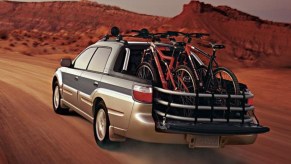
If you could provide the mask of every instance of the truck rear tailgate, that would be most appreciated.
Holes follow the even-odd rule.
[[[232,135],[255,134],[264,133],[269,131],[268,127],[261,126],[254,114],[254,106],[247,103],[249,99],[253,98],[254,95],[250,92],[243,92],[239,95],[193,93],[189,93],[166,90],[158,87],[153,87],[153,117],[155,121],[155,125],[156,131],[170,133],[198,134],[217,135]]]

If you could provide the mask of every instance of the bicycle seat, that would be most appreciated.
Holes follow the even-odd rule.
[[[225,46],[221,44],[210,43],[210,44],[212,47],[212,48],[216,50],[223,49],[225,48]]]
[[[180,47],[184,47],[186,44],[187,43],[181,42],[176,42],[175,46]]]

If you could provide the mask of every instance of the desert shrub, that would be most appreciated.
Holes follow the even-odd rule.
[[[44,41],[44,38],[41,36],[39,36],[38,39],[41,43],[42,42]]]
[[[39,42],[35,42],[37,41],[33,42],[33,47],[37,47],[39,44]]]
[[[71,48],[70,51],[73,52],[78,52],[80,50],[77,48]]]
[[[5,51],[6,50],[12,51],[12,49],[8,47],[4,47]]]
[[[25,37],[30,38],[32,36],[27,32],[26,32],[22,35]]]
[[[21,38],[18,36],[14,36],[15,40],[20,41],[21,41]]]
[[[0,39],[5,40],[7,40],[9,37],[9,35],[7,31],[0,31]]]
[[[25,42],[23,42],[22,45],[27,46],[29,45]]]
[[[31,52],[24,51],[20,52],[24,55],[28,56],[32,56]]]
[[[57,39],[58,41],[58,38],[54,36],[53,36],[52,40],[53,40],[54,43]]]
[[[49,43],[45,42],[39,45],[44,46],[49,45]]]

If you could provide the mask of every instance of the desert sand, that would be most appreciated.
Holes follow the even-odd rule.
[[[78,2],[55,2],[31,3],[9,2],[0,2],[0,145],[0,164],[13,163],[133,163],[260,163],[291,163],[291,121],[290,117],[291,111],[291,58],[289,50],[291,45],[291,24],[266,21],[259,18],[225,6],[216,7],[195,1],[186,4],[180,14],[172,18],[152,16],[130,12],[116,7],[108,6],[86,1]],[[259,136],[255,144],[243,146],[227,146],[222,149],[188,149],[187,145],[166,145],[145,143],[128,139],[125,143],[117,144],[105,149],[99,148],[94,141],[93,128],[89,122],[74,112],[67,115],[58,115],[53,112],[51,99],[52,95],[51,83],[54,71],[59,67],[59,62],[62,57],[73,57],[80,52],[87,46],[99,40],[113,25],[121,27],[124,33],[134,29],[148,28],[152,31],[178,30],[185,32],[206,32],[211,34],[210,38],[201,41],[202,49],[207,49],[205,44],[210,41],[226,44],[226,49],[219,52],[218,61],[231,68],[236,74],[240,82],[246,83],[255,95],[256,114],[261,124],[270,127],[270,132]]]
[[[0,163],[195,163],[215,163],[218,161],[222,163],[290,163],[291,159],[289,150],[291,149],[291,121],[290,116],[291,96],[290,69],[238,69],[234,70],[240,81],[248,84],[250,89],[255,95],[256,114],[262,124],[271,128],[270,133],[259,135],[255,144],[244,146],[227,146],[222,149],[188,149],[186,145],[171,145],[153,144],[130,140],[106,149],[99,148],[95,143],[93,135],[92,125],[85,119],[73,112],[68,115],[58,115],[53,112],[51,101],[52,92],[51,85],[52,76],[55,70],[59,65],[59,60],[62,55],[34,56],[25,56],[18,53],[12,52],[0,55]]]

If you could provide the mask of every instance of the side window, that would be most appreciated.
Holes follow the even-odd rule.
[[[107,62],[107,60],[111,52],[111,48],[107,48],[101,47],[102,48],[98,48],[93,57],[90,63],[89,62],[88,70],[92,71],[103,72],[105,66]]]
[[[81,69],[86,69],[89,62],[92,57],[93,53],[95,52],[96,48],[90,48],[86,50],[81,54],[79,56],[75,61],[74,66],[74,68]]]

